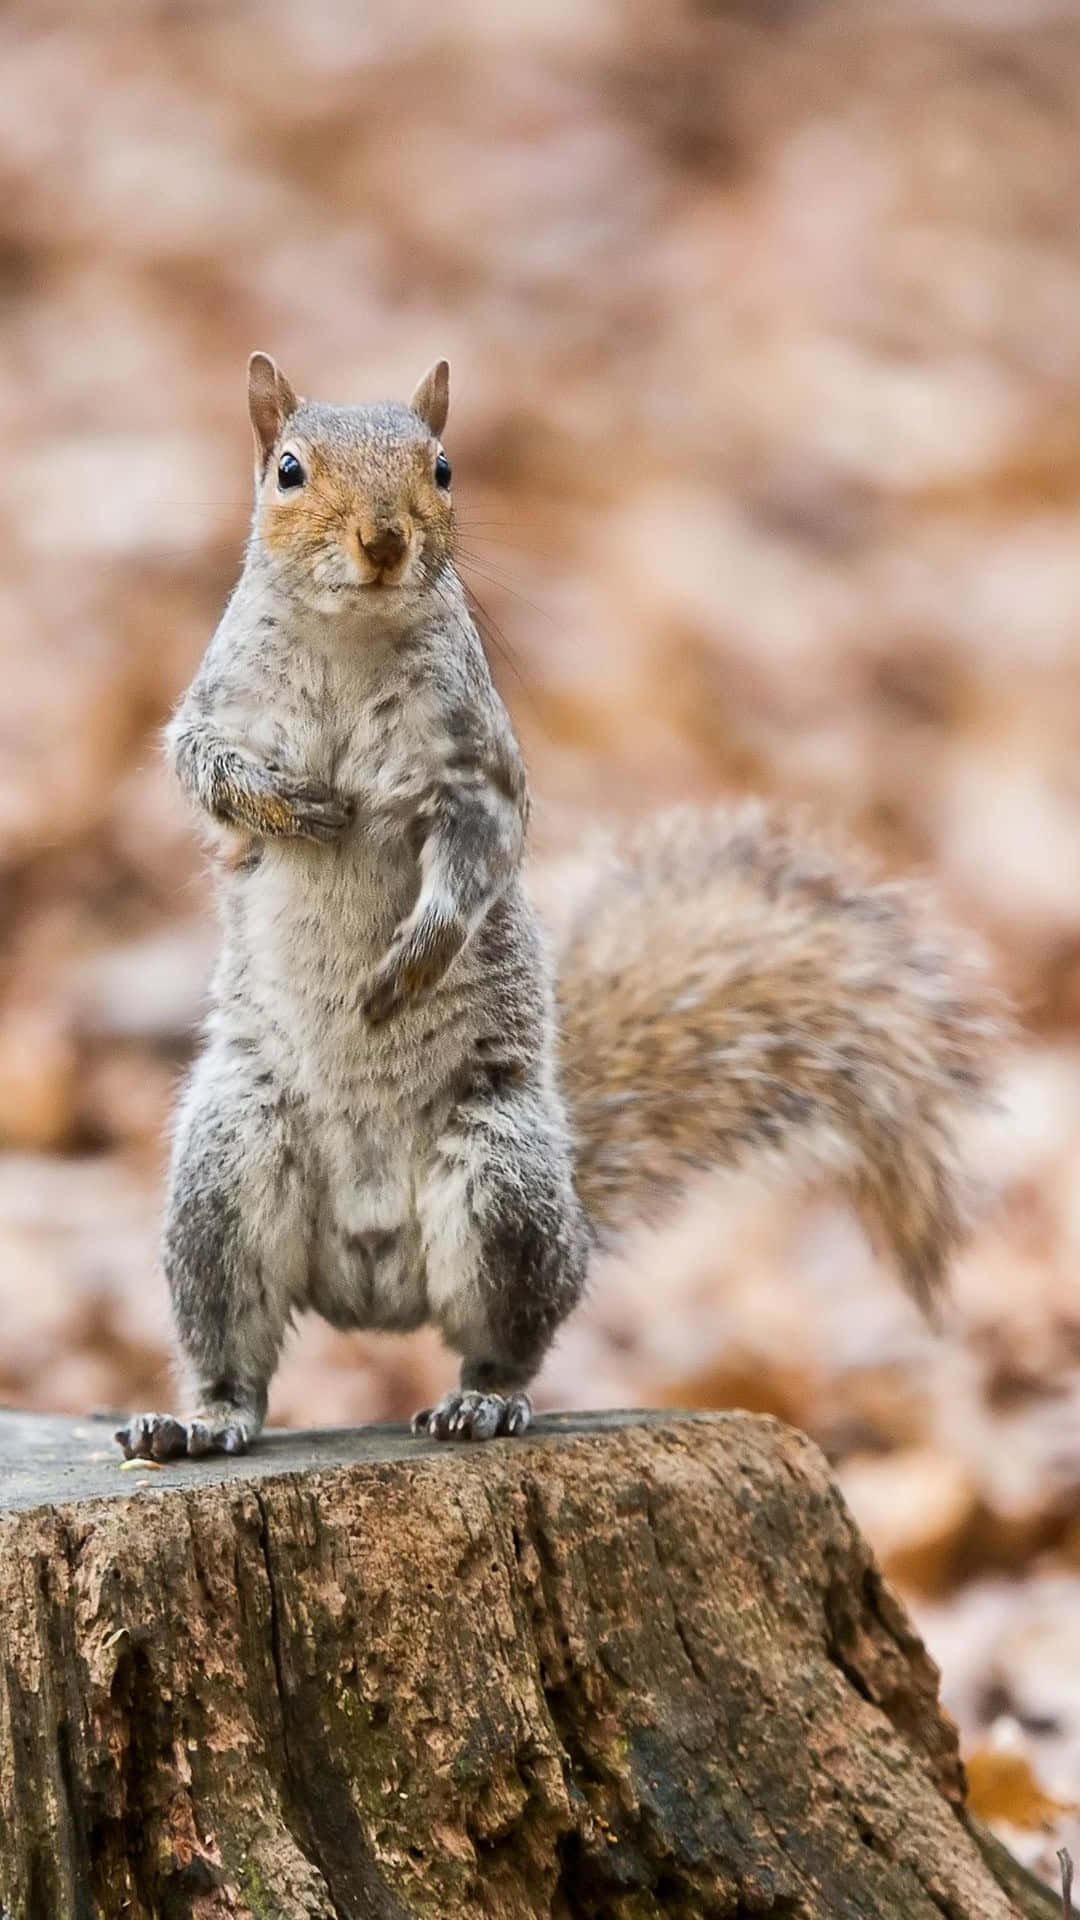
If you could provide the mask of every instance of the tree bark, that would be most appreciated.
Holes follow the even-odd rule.
[[[1061,1906],[966,1820],[955,1731],[938,1706],[936,1670],[876,1568],[815,1447],[772,1420],[744,1416],[551,1418],[526,1440],[440,1449],[396,1431],[272,1436],[248,1460],[122,1471],[105,1425],[0,1417],[0,1905],[6,1920],[448,1920],[737,1920],[756,1914],[796,1920],[1053,1920]]]

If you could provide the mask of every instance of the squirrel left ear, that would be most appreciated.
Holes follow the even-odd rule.
[[[449,366],[447,360],[440,360],[431,369],[417,387],[409,403],[412,411],[417,414],[435,437],[439,437],[444,429],[448,414],[449,402]]]
[[[297,409],[299,402],[290,384],[272,358],[264,353],[256,352],[250,356],[248,367],[248,397],[249,413],[255,440],[257,475],[261,477],[287,418]]]

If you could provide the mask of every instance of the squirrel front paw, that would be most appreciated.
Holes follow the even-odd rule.
[[[408,1005],[419,1004],[438,984],[463,945],[464,933],[458,922],[442,921],[436,924],[422,922],[407,934],[402,930],[368,981],[361,1002],[361,1011],[371,1026],[381,1025],[396,1016]]]
[[[288,824],[278,830],[324,843],[329,843],[339,839],[354,815],[351,804],[322,783],[282,781],[268,800],[279,799],[286,811]]]
[[[392,960],[388,957],[375,972],[368,984],[361,1002],[361,1012],[371,1026],[382,1025],[400,1012],[410,995],[404,967],[396,955]]]
[[[353,818],[353,805],[320,782],[295,779],[276,769],[246,765],[242,776],[232,771],[215,779],[209,809],[221,823],[251,832],[261,837],[303,837],[326,843],[338,839]]]

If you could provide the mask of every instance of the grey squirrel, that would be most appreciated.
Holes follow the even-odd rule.
[[[191,1399],[183,1415],[139,1413],[116,1433],[128,1458],[243,1451],[259,1432],[280,1347],[293,1315],[312,1308],[337,1327],[410,1329],[432,1321],[461,1358],[460,1386],[414,1418],[414,1430],[445,1441],[523,1432],[532,1414],[527,1390],[557,1329],[581,1297],[591,1250],[699,1168],[777,1159],[794,1172],[839,1174],[916,1294],[929,1299],[964,1228],[955,1117],[984,1088],[995,1024],[976,972],[943,941],[908,889],[869,882],[856,861],[773,827],[759,809],[676,810],[589,855],[552,949],[522,880],[529,800],[523,762],[454,566],[450,463],[440,440],[448,413],[448,364],[439,361],[405,404],[335,408],[298,398],[271,358],[256,353],[248,368],[256,460],[255,514],[241,577],[167,736],[174,769],[216,834],[223,938],[204,1041],[179,1104],[164,1220],[163,1259]]]

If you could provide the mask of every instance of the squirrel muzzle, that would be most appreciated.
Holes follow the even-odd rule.
[[[366,584],[397,584],[403,576],[410,554],[410,539],[408,534],[399,524],[392,524],[381,528],[366,540],[362,533],[358,533],[358,542],[361,555],[374,570],[371,580]]]

